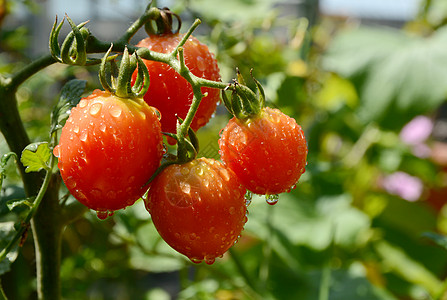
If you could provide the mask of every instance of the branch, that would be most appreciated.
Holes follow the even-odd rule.
[[[36,73],[52,64],[56,62],[56,60],[50,55],[46,55],[32,62],[16,73],[12,76],[10,81],[8,84],[9,87],[15,90],[19,86],[29,78]]]

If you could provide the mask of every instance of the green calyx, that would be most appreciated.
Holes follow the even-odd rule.
[[[95,59],[91,59],[87,57],[87,41],[91,34],[89,30],[84,27],[89,21],[76,25],[66,14],[61,23],[57,26],[57,16],[50,33],[49,46],[51,54],[56,61],[71,65],[89,65],[96,64],[101,60]],[[66,18],[71,27],[72,31],[65,38],[61,46],[59,45],[58,41],[59,33]]]
[[[252,73],[252,69],[250,72],[251,76],[255,83],[258,90],[259,95],[258,95],[245,85],[245,80],[237,68],[237,79],[234,79],[232,83],[224,90],[222,92],[222,98],[225,105],[228,111],[237,118],[243,120],[247,119],[252,118],[260,113],[261,109],[265,106],[265,95],[264,90],[262,86],[259,81],[255,79]],[[231,97],[232,98],[228,98],[226,90],[232,90]]]
[[[153,35],[157,34],[157,35],[177,33],[179,32],[182,24],[181,19],[178,15],[172,12],[169,8],[166,7],[161,9],[156,7],[156,9],[152,8],[154,10],[153,17],[145,25],[145,30],[148,35]],[[173,27],[173,23],[174,17],[177,21],[177,28],[174,32]],[[156,25],[155,29],[151,21],[154,21]]]
[[[146,66],[136,52],[131,55],[130,56],[127,47],[125,47],[119,68],[115,61],[116,56],[109,57],[113,47],[113,43],[102,59],[99,72],[99,78],[103,88],[119,97],[128,98],[142,98],[149,88],[149,74]],[[132,74],[137,68],[137,74],[136,79],[133,85],[131,84],[132,80]],[[108,77],[107,62],[110,62],[110,75]],[[110,77],[110,85],[107,78]]]

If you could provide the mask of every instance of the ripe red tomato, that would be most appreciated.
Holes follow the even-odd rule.
[[[236,242],[246,221],[245,189],[231,170],[221,163],[212,159],[200,158],[187,163],[179,165],[170,165],[157,176],[152,183],[146,201],[146,208],[150,213],[155,226],[163,239],[173,248],[186,256],[196,263],[204,261],[208,264],[214,263],[216,257],[220,257]]]
[[[59,145],[54,148],[54,155],[59,158],[58,166],[65,184],[72,195],[83,204],[92,209],[98,211],[98,217],[107,217],[107,214],[132,204],[146,192],[144,186],[160,164],[163,153],[162,137],[160,124],[155,109],[149,106],[141,99],[130,99],[117,97],[108,92],[96,90],[89,96],[82,99],[76,107],[71,110],[71,114],[62,130]]]
[[[221,158],[228,167],[233,170],[247,189],[257,194],[266,194],[271,195],[290,191],[295,185],[305,170],[307,154],[308,151],[304,134],[301,128],[294,119],[284,114],[277,109],[273,109],[266,107],[255,117],[244,120],[232,118],[222,131],[219,143]]]
[[[159,62],[144,60],[150,75],[150,85],[148,90],[144,97],[146,102],[160,111],[162,116],[161,121],[163,132],[176,133],[176,128],[177,116],[184,119],[192,102],[193,92],[189,83],[169,66]],[[219,68],[213,54],[209,50],[207,46],[201,43],[195,37],[190,37],[183,47],[184,51],[185,64],[195,76],[216,81],[220,80]],[[195,131],[207,123],[215,111],[217,103],[220,99],[220,93],[218,89],[207,88],[203,88],[202,93],[209,93],[202,100],[190,127]],[[152,35],[140,41],[137,45],[139,47],[145,47],[153,51],[164,53],[168,53],[174,50],[183,37],[183,34],[174,34],[170,33],[161,35]],[[133,73],[133,81],[136,77],[136,73]]]

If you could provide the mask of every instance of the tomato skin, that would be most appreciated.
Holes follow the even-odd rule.
[[[246,221],[245,188],[241,185],[233,172],[221,163],[212,159],[200,158],[187,163],[179,165],[170,165],[159,174],[152,183],[145,203],[147,209],[150,213],[154,224],[162,238],[173,248],[186,256],[196,263],[204,261],[209,264],[213,263],[217,257],[221,257],[237,240]]]
[[[177,115],[183,119],[185,118],[193,99],[193,93],[191,85],[168,65],[159,62],[144,60],[150,75],[150,85],[148,90],[144,97],[146,102],[160,111],[162,116],[161,121],[163,132],[175,133],[176,129]],[[215,57],[209,50],[207,46],[199,42],[196,38],[191,36],[183,47],[185,63],[192,73],[197,76],[203,78],[216,81],[220,80],[219,69]],[[203,98],[190,127],[195,131],[207,124],[207,123],[216,109],[217,104],[220,100],[220,94],[219,89],[206,88],[202,88],[202,93],[209,93]],[[140,41],[136,46],[140,47],[144,47],[157,52],[164,53],[168,53],[174,50],[184,35],[169,33],[170,34],[152,35]],[[133,81],[136,77],[136,71],[133,75]]]
[[[160,164],[163,153],[162,137],[160,124],[155,109],[149,106],[141,99],[132,100],[118,97],[108,92],[96,90],[89,96],[82,99],[76,107],[71,110],[71,114],[62,130],[59,145],[54,148],[54,155],[59,158],[58,165],[63,181],[72,195],[79,201],[88,207],[99,212],[112,211],[131,205],[144,194],[145,190],[144,186]]]
[[[262,109],[259,115],[247,120],[231,119],[221,133],[219,144],[221,158],[228,167],[233,170],[247,189],[257,194],[277,194],[290,191],[295,185],[305,170],[307,154],[308,151],[304,134],[301,128],[294,119],[284,114],[279,110],[266,107]]]

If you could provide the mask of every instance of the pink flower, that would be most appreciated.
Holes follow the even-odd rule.
[[[403,142],[409,145],[414,145],[412,146],[418,145],[426,141],[429,137],[433,129],[433,123],[431,119],[425,116],[417,116],[404,126],[400,133],[400,137]]]
[[[421,180],[417,177],[412,176],[404,172],[399,171],[385,177],[383,181],[383,186],[388,193],[399,196],[404,199],[408,201],[415,201],[419,199],[423,191],[423,184]]]

